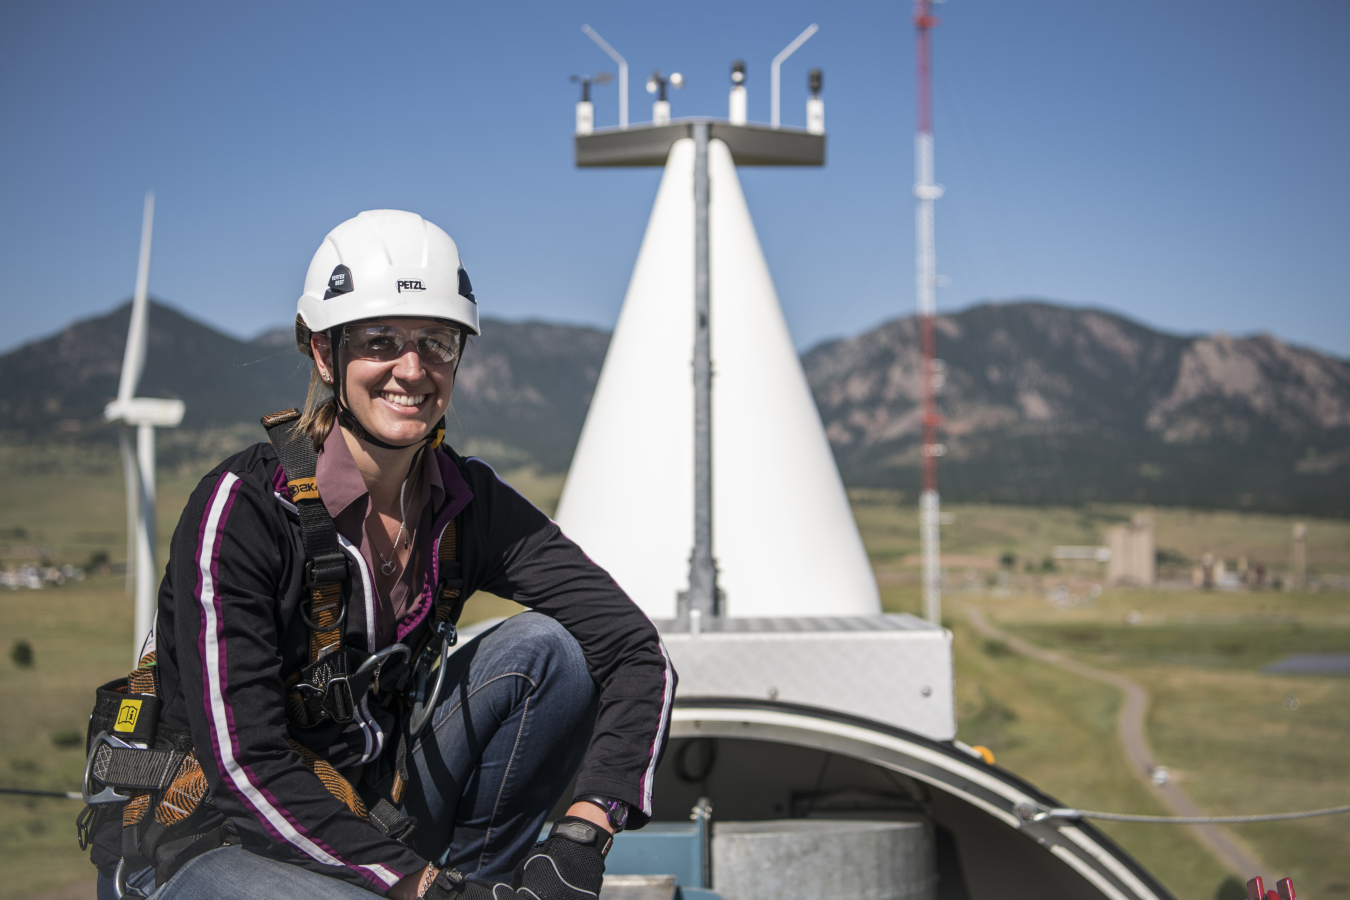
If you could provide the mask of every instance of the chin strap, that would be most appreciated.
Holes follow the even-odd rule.
[[[337,420],[360,440],[385,449],[396,450],[406,449],[422,444],[429,444],[432,449],[439,447],[444,438],[446,426],[444,417],[430,431],[424,438],[402,445],[395,445],[384,441],[371,434],[360,422],[346,403],[344,395],[345,373],[340,351],[343,330],[339,327],[331,330],[328,335],[333,356],[335,390],[334,394],[337,408]]]
[[[404,445],[396,445],[388,443],[369,433],[343,401],[338,399],[337,421],[349,430],[360,440],[385,449],[396,450],[406,449],[423,444],[429,444],[432,449],[439,447],[443,440],[446,426],[444,418],[423,438]]]

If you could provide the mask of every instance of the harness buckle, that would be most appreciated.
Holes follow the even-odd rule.
[[[110,735],[106,731],[102,731],[94,739],[88,754],[81,784],[82,799],[89,806],[122,803],[130,799],[130,794],[120,794],[111,786],[105,784],[101,791],[95,792],[92,786],[92,770],[99,751],[105,746],[129,749],[140,749],[135,746]]]
[[[346,554],[341,551],[334,551],[327,553],[321,553],[307,558],[305,564],[305,587],[311,589],[320,585],[344,581],[347,576]]]
[[[455,623],[447,619],[438,625],[437,630],[442,636],[445,641],[447,647],[452,647],[456,645],[458,636],[457,631],[457,627]]]
[[[322,707],[334,721],[341,723],[351,722],[354,717],[354,709],[355,703],[351,686],[346,676],[337,676],[326,683],[323,690]]]

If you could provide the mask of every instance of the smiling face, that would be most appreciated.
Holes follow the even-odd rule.
[[[454,380],[455,362],[427,364],[418,353],[416,341],[409,340],[395,358],[387,361],[355,358],[347,347],[340,348],[345,378],[343,398],[360,423],[376,438],[390,444],[405,445],[420,441],[441,420],[449,406]],[[443,323],[430,319],[392,318],[360,323],[362,329],[376,324],[393,326],[408,334],[415,334],[421,329],[442,327]],[[312,348],[321,373],[330,383],[333,376],[332,348],[326,335],[315,333],[312,337]]]

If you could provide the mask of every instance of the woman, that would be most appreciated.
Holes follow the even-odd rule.
[[[95,826],[101,898],[158,890],[157,897],[389,896],[497,896],[587,897],[598,891],[611,833],[645,823],[651,812],[652,775],[665,742],[675,677],[653,626],[609,576],[483,462],[459,457],[439,444],[465,339],[479,333],[477,304],[454,242],[440,228],[409,212],[365,211],[330,232],[310,265],[296,320],[297,345],[314,363],[304,416],[268,416],[270,440],[226,460],[200,483],[179,522],[160,594],[152,663],[132,674],[132,697],[152,682],[160,713],[152,747],[193,753],[210,798],[192,806],[191,758],[177,767],[174,785],[128,802],[121,821]],[[459,606],[477,589],[514,600],[530,608],[447,655]],[[573,801],[548,839],[535,845],[543,821],[581,766]],[[108,756],[138,752],[108,739]]]

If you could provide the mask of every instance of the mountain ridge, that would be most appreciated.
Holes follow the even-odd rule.
[[[1346,513],[1346,501],[1323,493],[1350,487],[1342,460],[1350,439],[1350,362],[1262,335],[1249,337],[1168,335],[1113,313],[1024,301],[978,306],[936,318],[937,357],[946,363],[939,403],[944,419],[943,493],[966,499],[1075,503],[1110,500]],[[915,318],[891,320],[860,336],[819,345],[802,358],[826,430],[847,483],[902,488],[918,483],[920,364]]]
[[[1111,312],[1024,300],[981,304],[936,318],[943,385],[939,398],[947,453],[940,465],[944,499],[1058,504],[1123,501],[1350,515],[1350,371],[1350,361],[1264,335],[1170,335]],[[502,466],[532,465],[545,472],[566,470],[611,337],[601,329],[536,321],[484,320],[485,337],[474,340],[460,368],[449,426],[452,445]],[[919,469],[919,365],[916,319],[896,318],[856,336],[825,341],[806,351],[801,358],[827,435],[847,485],[913,492]],[[304,402],[309,363],[293,351],[288,329],[271,329],[247,341],[229,337],[155,300],[150,317],[150,351],[139,394],[185,399],[184,434],[240,425],[260,440],[259,415]],[[112,438],[116,431],[101,420],[103,406],[116,392],[130,310],[127,302],[104,314],[74,322],[60,332],[0,355],[0,435],[10,440]]]

